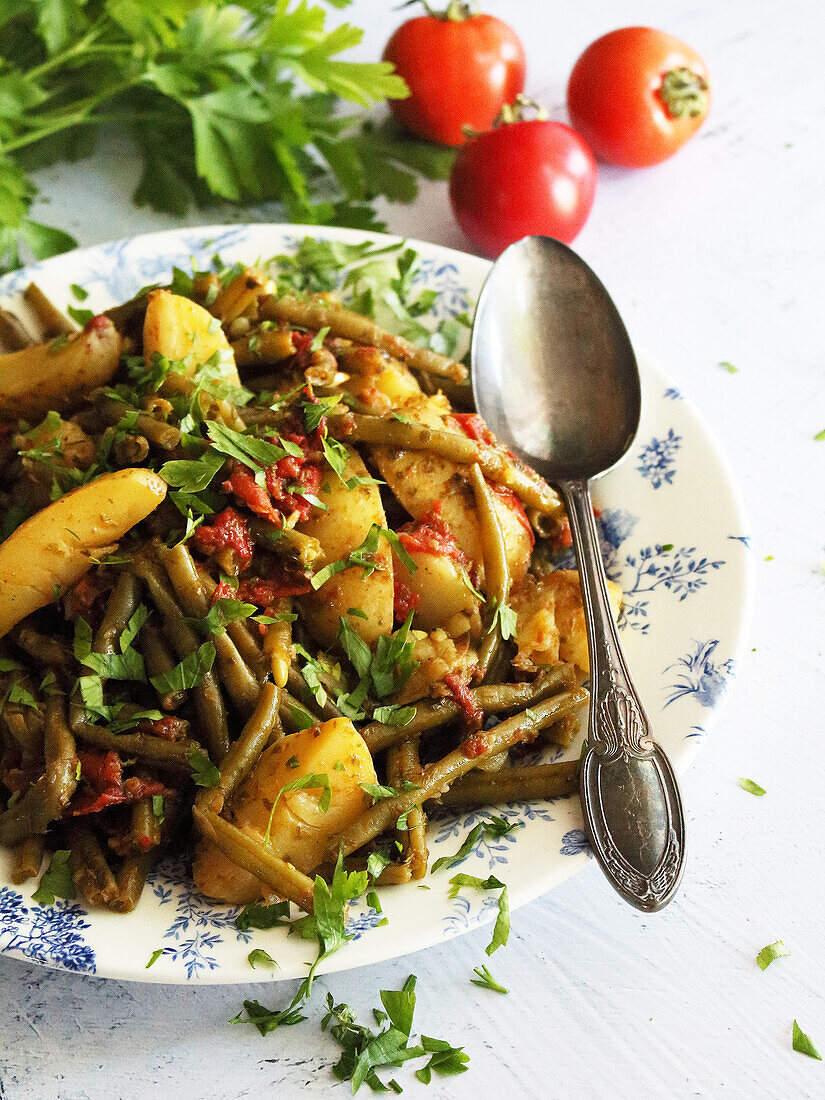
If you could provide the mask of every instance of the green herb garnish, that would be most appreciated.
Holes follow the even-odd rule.
[[[822,1061],[822,1057],[817,1050],[809,1036],[802,1032],[796,1020],[793,1021],[793,1037],[792,1042],[793,1050],[797,1052],[802,1053],[814,1059]]]
[[[503,994],[508,994],[510,991],[495,980],[485,964],[478,968],[474,968],[474,973],[479,977],[470,979],[470,983]]]
[[[251,968],[262,967],[270,969],[274,969],[280,966],[273,957],[265,950],[260,948],[255,948],[247,956],[248,962]]]
[[[759,796],[763,796],[767,793],[766,790],[751,779],[742,777],[738,781],[741,788],[752,795]]]
[[[61,849],[54,852],[48,867],[44,872],[40,879],[37,890],[32,894],[32,900],[42,906],[50,906],[54,904],[57,897],[69,900],[75,898],[75,888],[69,863],[70,851]]]

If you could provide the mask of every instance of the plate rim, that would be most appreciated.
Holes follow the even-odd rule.
[[[482,281],[493,265],[489,259],[419,238],[346,227],[305,225],[296,222],[244,222],[175,227],[122,237],[79,248],[37,262],[0,277],[0,298],[16,294],[19,286],[49,266],[138,242],[148,243],[200,235],[206,239],[231,231],[251,233],[263,229],[301,237],[356,242],[371,239],[387,243],[405,244],[423,253],[432,252],[465,268],[474,266]],[[736,663],[726,690],[710,711],[704,731],[709,735],[718,724],[740,671],[752,625],[755,599],[755,565],[752,552],[743,554],[741,568],[737,574],[738,612],[730,644],[730,656]],[[318,969],[318,975],[358,969],[405,956],[449,940],[493,922],[495,915],[484,908],[463,927],[456,927],[433,938],[431,924],[404,933],[402,951],[393,950],[391,939],[387,950],[378,950],[372,959],[350,962],[345,948]],[[739,530],[748,535],[752,529],[745,500],[731,461],[697,405],[680,390],[680,398],[702,442],[704,452],[710,452],[724,484]],[[164,973],[107,966],[103,971],[81,972],[87,976],[146,984],[171,985],[258,985],[294,979],[276,972],[264,978],[251,973],[248,979],[232,974],[222,975],[223,966],[204,975],[196,981]],[[593,861],[587,853],[566,857],[563,863],[554,861],[552,879],[538,875],[528,880],[520,880],[508,889],[511,912],[543,896]],[[666,383],[674,383],[668,371],[631,338],[641,374],[652,373]],[[14,948],[0,945],[0,955],[55,970],[76,972],[52,959],[35,959]],[[680,777],[691,766],[707,738],[682,747],[675,769]],[[621,462],[608,473],[630,460],[631,451],[638,441],[638,433]],[[600,477],[593,480],[598,491]],[[89,910],[92,919],[98,911]],[[643,385],[643,403],[647,395]],[[11,281],[13,289],[5,289]]]

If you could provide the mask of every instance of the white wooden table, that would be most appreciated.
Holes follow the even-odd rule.
[[[466,977],[483,955],[486,929],[401,960],[324,979],[323,986],[364,1013],[377,1003],[377,991],[419,975],[418,1024],[465,1046],[472,1059],[468,1074],[433,1083],[425,1096],[484,1097],[824,1097],[825,1066],[790,1049],[794,1017],[825,1052],[824,872],[823,635],[825,628],[825,444],[812,439],[825,425],[825,214],[825,91],[821,63],[825,16],[816,0],[628,3],[551,4],[544,0],[500,0],[485,7],[507,17],[521,34],[528,52],[528,90],[561,115],[565,77],[582,47],[612,27],[644,21],[682,36],[704,56],[713,78],[713,114],[700,136],[673,161],[638,174],[603,169],[593,215],[576,244],[613,293],[634,338],[667,368],[704,413],[729,455],[750,508],[758,569],[753,645],[720,724],[685,780],[691,855],[678,900],[659,916],[641,916],[610,894],[595,865],[514,916],[510,946],[496,955],[495,974],[512,992],[503,998],[471,986]],[[161,988],[83,978],[4,959],[0,961],[0,1099],[206,1097],[322,1095],[336,1085],[329,1071],[338,1049],[312,1022],[267,1037],[226,1023],[249,995],[276,999],[276,987]],[[133,210],[128,200],[138,168],[121,149],[111,148],[90,165],[49,169],[40,178],[53,202],[39,213],[89,243],[174,224],[169,217]],[[444,184],[431,184],[413,207],[388,210],[390,230],[466,248],[451,218]],[[361,54],[375,57],[401,15],[371,0],[358,0],[345,14],[354,24],[371,24]],[[794,953],[762,974],[755,964],[757,950],[780,937]],[[739,789],[739,776],[751,776],[769,790],[760,800]],[[403,1069],[397,1075],[411,1092],[424,1089]],[[738,366],[734,375],[719,367],[722,359]]]

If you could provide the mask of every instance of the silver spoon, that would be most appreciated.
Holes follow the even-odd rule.
[[[616,465],[629,450],[638,428],[641,405],[640,381],[633,349],[616,307],[595,274],[574,252],[551,237],[529,236],[507,248],[495,263],[480,295],[472,335],[472,377],[476,406],[494,433],[559,490],[568,511],[579,568],[590,655],[591,697],[587,747],[580,771],[580,792],[585,822],[594,854],[614,888],[631,904],[649,913],[663,908],[676,892],[684,864],[684,814],[676,777],[664,750],[652,739],[650,722],[633,686],[609,603],[588,481]]]

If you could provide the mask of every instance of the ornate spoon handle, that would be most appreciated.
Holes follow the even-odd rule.
[[[567,481],[559,485],[567,506],[578,563],[587,628],[591,675],[591,698],[587,750],[581,766],[580,791],[585,823],[595,856],[613,886],[627,901],[643,911],[654,912],[664,907],[675,894],[684,866],[685,834],[683,807],[675,774],[663,749],[653,740],[650,723],[633,685],[609,604],[605,575],[587,479]]]

